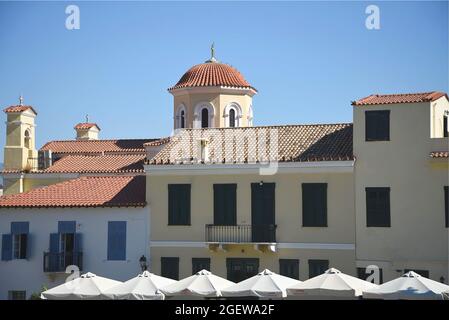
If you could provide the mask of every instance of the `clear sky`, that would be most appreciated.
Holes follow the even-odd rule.
[[[172,96],[165,90],[174,84],[188,68],[209,58],[209,46],[214,40],[217,58],[236,67],[259,92],[254,99],[254,125],[352,122],[351,101],[373,93],[393,93],[436,90],[448,91],[448,2],[284,2],[163,2],[1,2],[0,6],[0,104],[2,108],[17,103],[19,94],[23,92],[25,104],[32,104],[37,110],[37,146],[54,139],[70,139],[74,137],[73,125],[84,120],[86,113],[101,126],[101,138],[145,138],[169,135],[172,127]],[[365,26],[365,9],[371,3],[380,7],[380,30],[368,30]],[[80,30],[67,30],[65,9],[68,4],[77,4],[80,9]],[[5,125],[3,119],[0,123],[0,140],[3,147],[5,139]],[[0,155],[3,160],[3,148]]]

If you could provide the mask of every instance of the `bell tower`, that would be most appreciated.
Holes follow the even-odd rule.
[[[15,105],[5,108],[4,111],[7,115],[6,128],[6,143],[4,149],[4,169],[9,170],[28,171],[37,169],[37,151],[35,145],[35,119],[37,114],[32,106],[27,106],[23,104],[23,99],[22,95],[19,99],[19,105]]]

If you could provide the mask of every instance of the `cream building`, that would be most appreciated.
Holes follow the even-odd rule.
[[[48,253],[51,245],[46,244],[53,221],[82,220],[89,224],[83,239],[83,255],[92,257],[92,251],[106,255],[105,249],[116,242],[104,227],[119,214],[126,223],[126,238],[121,232],[121,243],[133,243],[123,274],[106,259],[93,259],[88,263],[96,272],[123,278],[135,269],[139,255],[146,255],[151,272],[174,278],[183,278],[202,268],[235,281],[244,279],[265,268],[303,280],[335,267],[346,273],[366,278],[373,273],[379,281],[391,280],[407,270],[412,269],[438,281],[448,282],[448,184],[448,129],[449,101],[446,93],[432,92],[370,96],[353,102],[353,123],[270,126],[253,126],[254,111],[253,98],[257,91],[238,70],[217,60],[212,49],[211,59],[190,68],[168,91],[173,95],[173,135],[166,138],[101,140],[99,126],[88,121],[75,125],[76,139],[49,142],[37,150],[34,144],[36,110],[32,107],[21,104],[6,108],[7,128],[3,177],[6,196],[0,197],[0,232],[7,235],[1,251],[9,258],[9,248],[17,248],[8,239],[13,222],[29,222],[30,234],[39,238],[38,250]],[[71,194],[62,200],[52,202],[52,198],[64,190],[67,183],[80,184],[84,191],[90,179],[107,178],[116,193],[103,200],[104,192],[88,192],[83,195],[100,205],[84,210],[73,208],[72,201],[84,201]],[[8,280],[18,259],[1,259],[0,264],[0,297],[6,298],[8,292],[33,292],[49,274],[44,269],[30,288]],[[116,184],[124,179],[143,179],[144,198],[130,201],[127,185]],[[20,271],[32,267],[32,262],[20,261]],[[34,264],[41,264],[45,256],[34,256]],[[102,231],[95,234],[91,224],[97,224]],[[33,202],[44,204],[40,210],[33,209]],[[103,190],[108,190],[107,182],[97,185]],[[99,212],[97,219],[88,220],[95,212]]]

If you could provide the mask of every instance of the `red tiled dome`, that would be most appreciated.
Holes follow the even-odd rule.
[[[258,91],[249,84],[238,70],[231,66],[226,64],[215,62],[206,62],[201,64],[196,65],[189,69],[173,87],[169,88],[171,90],[180,88],[195,87],[222,86],[252,89]]]

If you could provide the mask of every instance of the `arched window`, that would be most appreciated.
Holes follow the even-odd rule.
[[[208,128],[209,126],[209,112],[207,108],[203,108],[201,112],[201,128]]]
[[[31,139],[29,130],[26,130],[24,134],[24,146],[29,149],[30,147],[30,139]]]
[[[233,127],[237,126],[235,124],[235,109],[230,109],[229,114],[229,127]]]
[[[180,116],[180,128],[185,128],[185,112],[186,111],[182,110]]]

